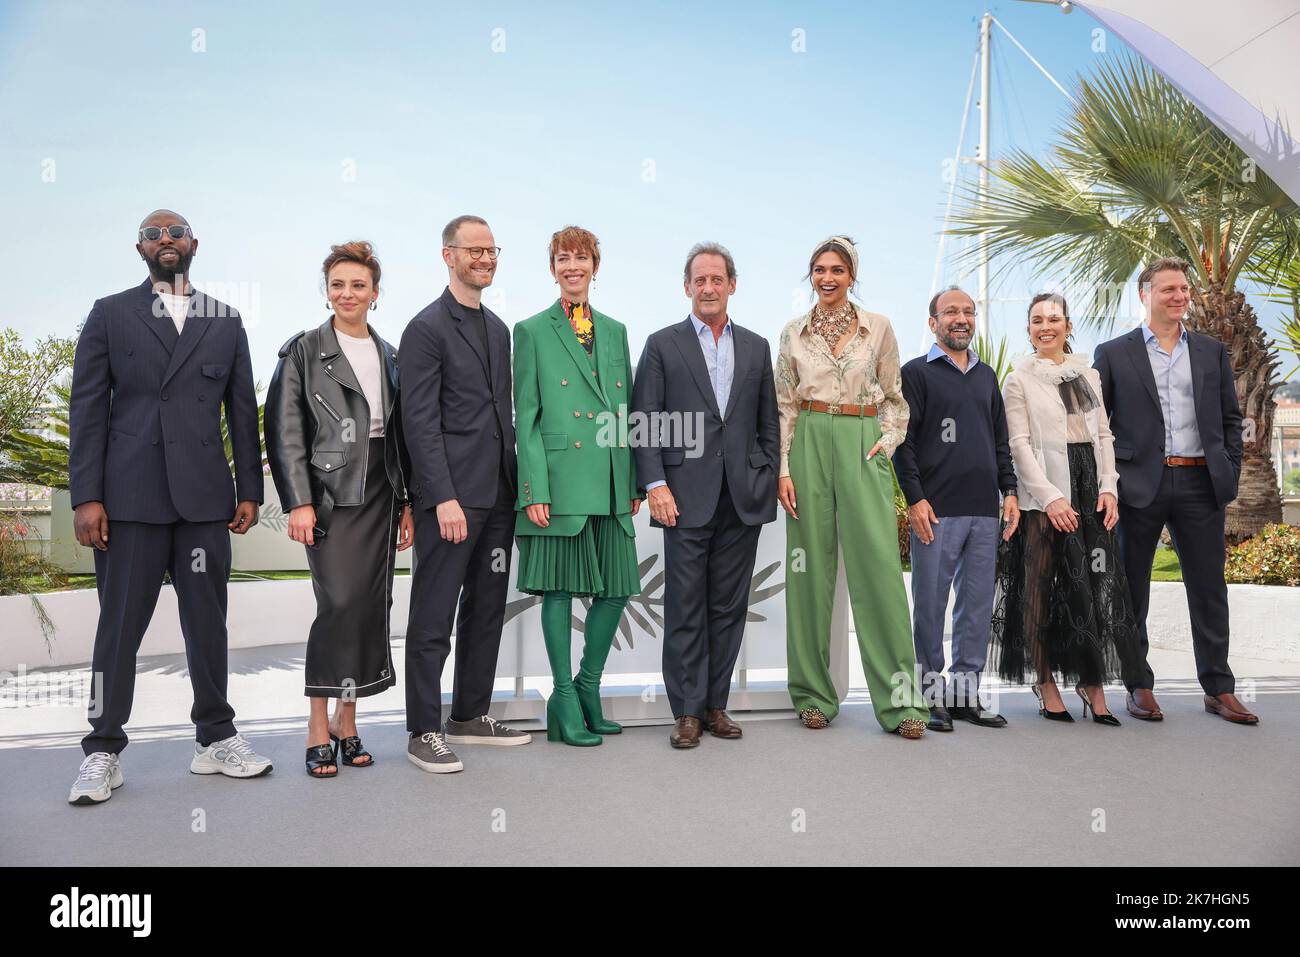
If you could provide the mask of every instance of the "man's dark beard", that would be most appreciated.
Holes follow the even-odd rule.
[[[940,337],[944,345],[955,351],[963,351],[968,349],[972,338],[968,332],[966,335],[966,339],[965,343],[958,343],[950,332],[944,332]]]
[[[193,257],[192,251],[188,254],[183,254],[174,247],[170,247],[172,251],[177,252],[177,263],[173,266],[164,266],[160,264],[159,258],[166,249],[159,250],[152,259],[148,260],[148,267],[152,279],[156,281],[164,281],[171,282],[176,278],[187,273]]]

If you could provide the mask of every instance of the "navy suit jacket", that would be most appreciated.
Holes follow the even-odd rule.
[[[482,310],[487,332],[489,355],[483,353],[482,343],[467,313],[449,290],[414,317],[403,332],[398,352],[402,424],[412,472],[408,479],[410,494],[417,507],[429,510],[453,498],[463,507],[492,508],[498,500],[499,479],[505,475],[513,501],[516,478],[515,434],[512,410],[512,378],[509,329],[485,305]]]
[[[725,409],[720,410],[691,318],[649,335],[637,367],[633,391],[633,408],[639,417],[669,412],[676,422],[702,422],[703,433],[691,435],[699,454],[689,456],[681,435],[675,437],[677,445],[650,444],[651,417],[643,440],[636,443],[635,454],[640,490],[653,481],[666,480],[678,507],[677,527],[690,528],[705,525],[714,515],[725,471],[730,497],[740,519],[749,526],[775,521],[780,439],[774,378],[769,344],[765,338],[732,322],[735,359],[732,385]]]
[[[263,489],[257,402],[247,339],[238,311],[196,290],[180,335],[148,279],[141,285],[96,301],[82,329],[76,348],[70,406],[70,486],[72,506],[99,500],[111,521],[156,523],[231,521],[237,500],[262,503]],[[220,427],[223,406],[233,449],[234,482],[223,446]]]
[[[1141,509],[1151,504],[1158,493],[1164,469],[1165,445],[1165,422],[1142,328],[1138,328],[1097,346],[1093,363],[1100,376],[1104,403],[1114,437],[1114,450],[1119,479],[1119,497],[1124,504]],[[1218,507],[1223,508],[1236,497],[1243,453],[1242,418],[1231,366],[1225,346],[1214,338],[1187,330],[1188,346],[1197,422]]]

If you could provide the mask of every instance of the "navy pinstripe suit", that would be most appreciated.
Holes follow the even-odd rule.
[[[263,486],[256,397],[246,335],[237,311],[195,291],[181,334],[148,281],[94,303],[77,343],[70,406],[70,485],[72,505],[101,501],[109,519],[108,550],[94,552],[100,608],[94,651],[90,733],[83,741],[83,751],[121,752],[128,740],[122,728],[131,714],[136,654],[157,602],[164,573],[169,573],[176,591],[195,700],[192,716],[201,745],[234,735],[233,710],[226,700],[227,667],[226,586],[230,568],[229,523],[238,500],[261,502]],[[221,443],[220,420],[224,408],[236,463],[234,482]]]

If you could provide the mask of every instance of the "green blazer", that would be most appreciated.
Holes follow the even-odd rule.
[[[635,535],[630,512],[637,485],[634,460],[627,436],[632,371],[625,326],[592,308],[594,356],[587,356],[558,300],[546,310],[514,325],[513,372],[518,467],[516,535],[571,536],[579,532],[591,514],[609,515],[613,483],[613,512],[629,536]],[[524,510],[528,505],[550,504],[550,524],[545,530],[529,521]]]

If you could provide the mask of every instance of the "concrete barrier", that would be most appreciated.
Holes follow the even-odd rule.
[[[91,659],[98,612],[97,592],[89,589],[44,594],[37,597],[52,629],[48,641],[32,595],[0,596],[0,671],[81,665]],[[238,582],[230,584],[228,625],[231,648],[245,648],[304,641],[316,608],[310,579],[286,581]],[[1300,660],[1300,588],[1233,584],[1229,586],[1233,657],[1292,662]],[[1153,648],[1188,651],[1193,647],[1183,584],[1153,582],[1148,630]],[[184,652],[173,588],[164,587],[140,654],[155,655]],[[534,669],[541,651],[525,653],[522,642],[503,641],[498,673],[513,676],[521,659]],[[409,605],[410,577],[395,578],[391,630],[395,636],[404,634]],[[747,634],[747,643],[784,646],[784,619],[749,624],[749,633],[779,627],[781,634]],[[636,656],[657,655],[658,641],[642,641]],[[514,636],[523,638],[533,630],[521,617],[512,627]],[[619,671],[644,670],[643,663]],[[774,667],[773,661],[754,666]]]

